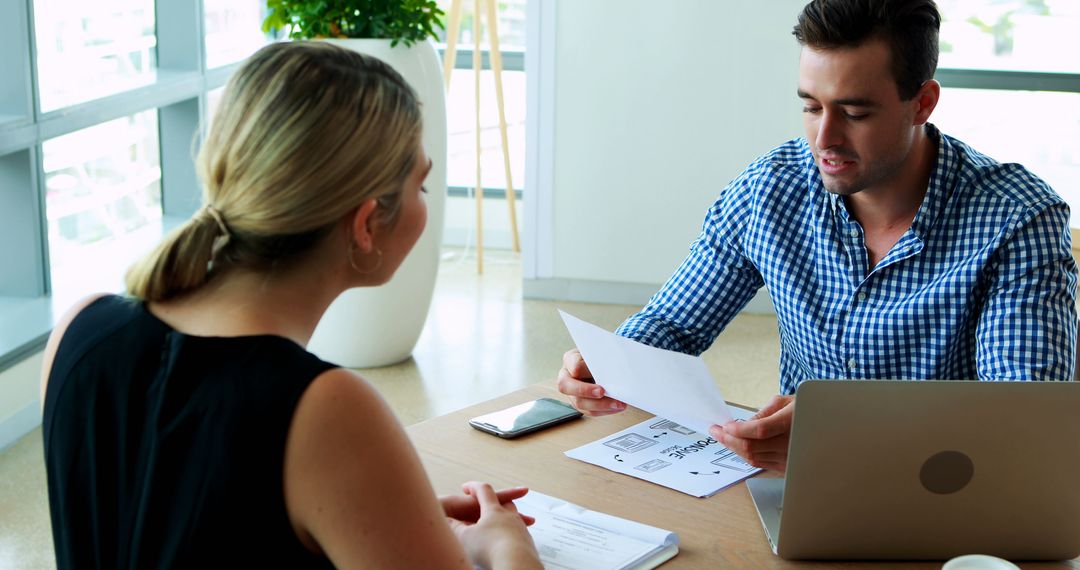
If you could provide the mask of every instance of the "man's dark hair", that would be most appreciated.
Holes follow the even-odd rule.
[[[817,49],[850,48],[859,46],[871,39],[883,39],[890,48],[892,73],[897,85],[901,100],[911,100],[924,83],[933,77],[938,61],[938,35],[941,17],[934,0],[812,0],[801,12],[793,33],[801,45]]]

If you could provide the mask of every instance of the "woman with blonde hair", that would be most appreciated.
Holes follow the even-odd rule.
[[[323,43],[273,43],[252,56],[231,79],[197,162],[205,188],[203,208],[128,272],[128,298],[101,294],[82,301],[62,318],[48,341],[43,371],[44,439],[54,540],[59,568],[265,567],[540,568],[536,550],[512,501],[527,492],[523,487],[497,492],[484,483],[466,483],[463,495],[437,498],[404,431],[378,393],[357,374],[318,359],[304,349],[323,312],[344,289],[386,283],[420,235],[427,219],[421,186],[432,165],[421,145],[421,115],[416,95],[398,74],[378,60]]]

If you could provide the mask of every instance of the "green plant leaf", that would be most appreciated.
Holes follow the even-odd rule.
[[[262,25],[264,32],[286,30],[290,38],[303,39],[341,35],[352,38],[379,38],[392,40],[392,46],[401,42],[410,45],[418,41],[437,37],[436,28],[446,29],[442,19],[445,14],[433,0],[267,0],[268,14]]]

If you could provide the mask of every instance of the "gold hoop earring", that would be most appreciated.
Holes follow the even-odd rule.
[[[364,274],[368,274],[373,273],[381,267],[383,260],[383,253],[380,248],[376,247],[375,252],[377,256],[377,259],[373,267],[369,269],[362,269],[358,267],[355,258],[356,249],[355,248],[355,242],[350,242],[349,251],[349,261],[352,268],[359,273]]]

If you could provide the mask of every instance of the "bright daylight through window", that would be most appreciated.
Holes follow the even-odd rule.
[[[53,296],[73,301],[90,290],[122,291],[122,276],[133,258],[147,251],[161,237],[161,173],[159,163],[157,122],[155,112],[143,112],[132,116],[107,122],[44,142],[42,146],[46,186],[46,211]]]
[[[939,0],[944,19],[941,35],[940,77],[945,89],[933,119],[946,133],[957,137],[999,161],[1021,163],[1045,180],[1072,205],[1072,227],[1080,227],[1080,63],[1080,3],[1075,0]],[[978,89],[956,87],[948,69],[988,71]],[[1058,74],[1056,84],[1065,86],[1055,91],[1041,91],[1038,86],[1046,73]]]
[[[448,141],[448,186],[453,187],[472,188],[476,183],[475,160],[475,101],[474,78],[471,60],[461,50],[472,50],[474,46],[473,30],[474,4],[471,0],[461,0],[462,19],[458,41],[458,68],[453,73],[447,99]],[[504,65],[502,77],[511,162],[511,176],[516,190],[521,191],[524,180],[525,132],[525,78],[524,67],[514,63],[524,61],[519,57],[525,50],[525,22],[526,0],[500,0],[498,4],[498,30]],[[489,65],[484,65],[480,85],[481,109],[481,165],[484,187],[505,189],[506,185],[498,123],[494,74]],[[451,0],[438,0],[439,7],[449,15]],[[483,41],[480,49],[489,50],[487,31],[481,33]],[[445,41],[445,31],[439,34]]]
[[[156,79],[156,46],[154,0],[109,0],[89,2],[82,0],[33,0],[40,101],[40,109],[45,112],[151,83]]]

